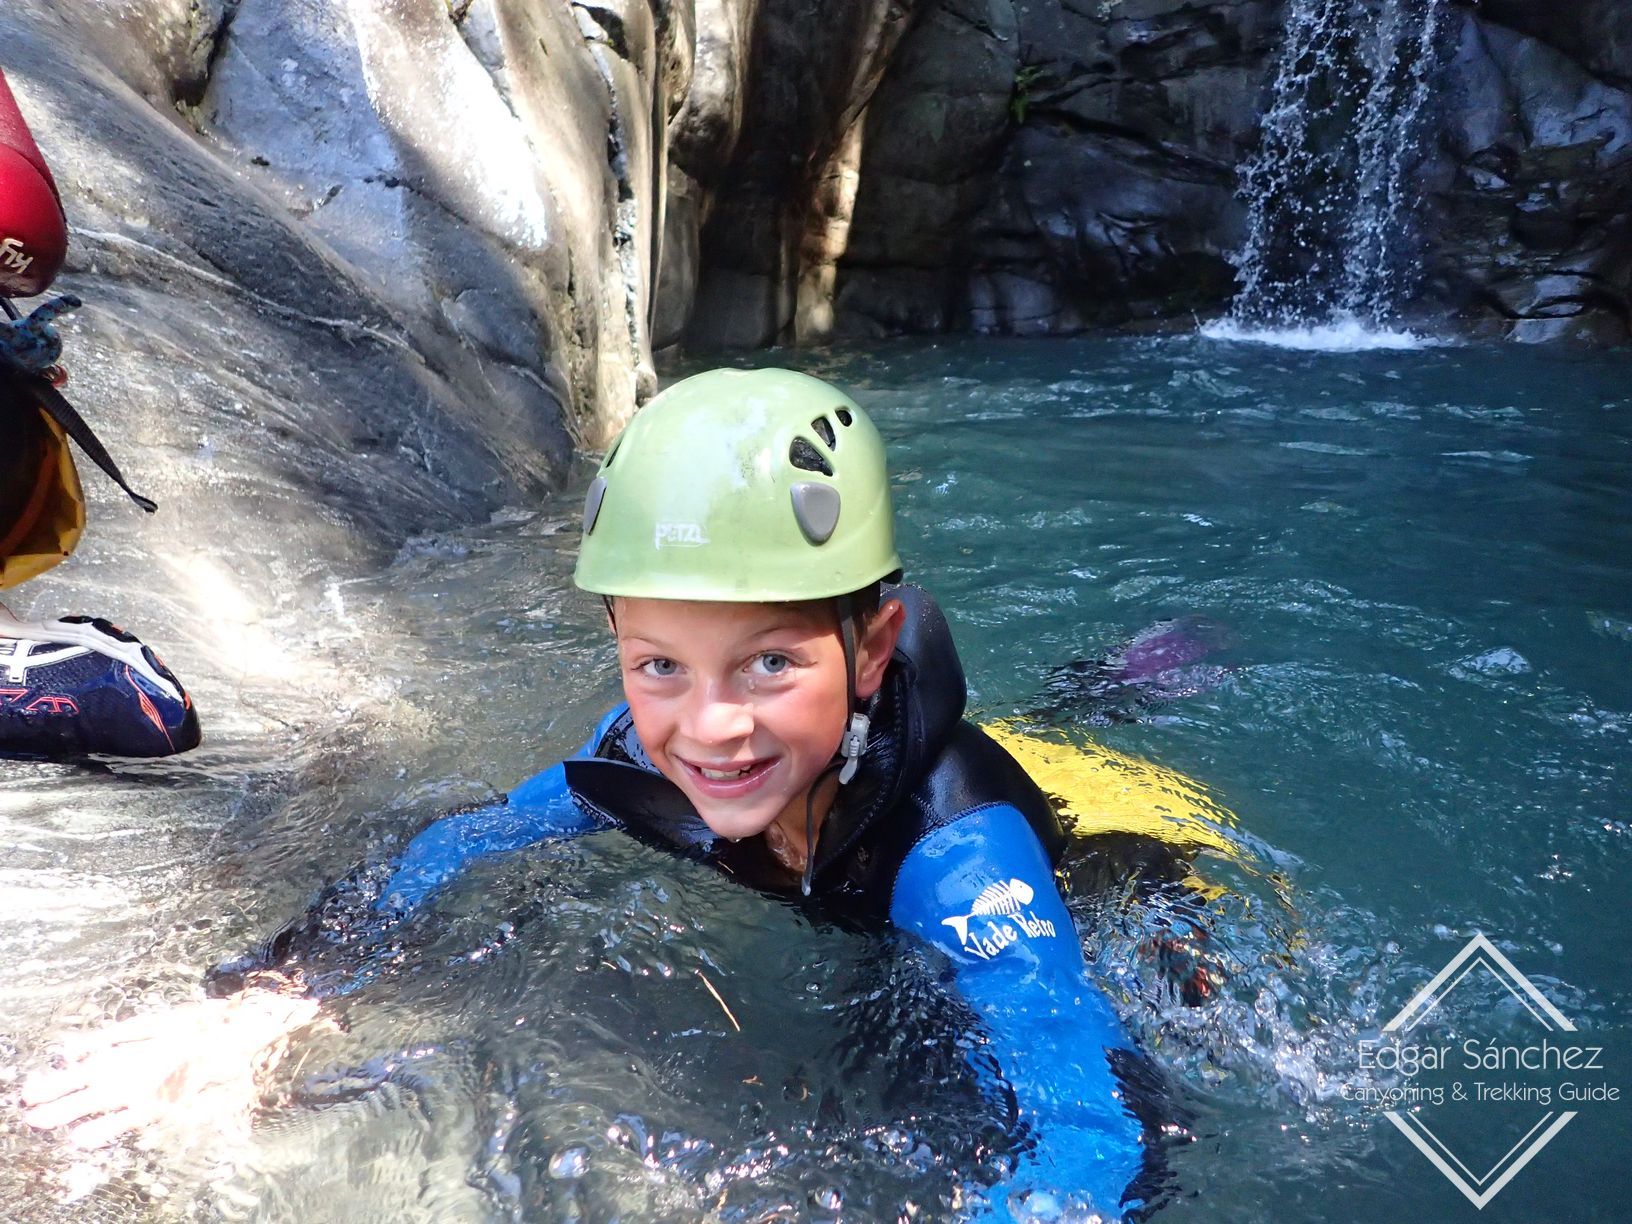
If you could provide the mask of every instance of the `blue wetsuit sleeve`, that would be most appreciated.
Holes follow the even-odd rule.
[[[206,980],[212,994],[240,990],[257,970],[275,970],[298,976],[315,995],[332,996],[351,992],[372,976],[372,965],[400,922],[477,860],[547,840],[572,836],[597,828],[600,822],[577,805],[566,784],[563,766],[557,764],[519,785],[503,800],[442,816],[417,835],[394,863],[365,865],[326,890],[306,915],[280,930],[258,953],[215,967]],[[625,709],[621,705],[606,715],[576,757],[591,756],[609,726]]]
[[[1089,979],[1074,927],[1056,886],[1046,853],[1020,812],[1005,803],[976,811],[933,833],[911,850],[898,873],[891,904],[892,922],[941,948],[955,965],[957,991],[981,1018],[1003,1082],[1012,1089],[1026,1139],[1010,1184],[992,1189],[978,1217],[996,1221],[1008,1220],[1010,1195],[1028,1192],[1087,1200],[1092,1209],[1112,1218],[1136,1204],[1127,1191],[1144,1166],[1143,1124],[1125,1107],[1125,1088],[1116,1071],[1117,1050],[1133,1054],[1134,1045],[1103,992]]]

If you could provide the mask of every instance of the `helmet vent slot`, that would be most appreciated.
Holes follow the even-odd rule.
[[[824,416],[814,419],[811,423],[812,429],[818,434],[830,450],[836,447],[836,436],[831,422]]]
[[[841,426],[848,427],[853,423],[853,415],[846,408],[837,408],[835,414]]]
[[[789,461],[793,466],[802,470],[819,473],[829,477],[833,477],[833,469],[827,460],[808,439],[801,436],[795,438],[791,444],[789,452]]]

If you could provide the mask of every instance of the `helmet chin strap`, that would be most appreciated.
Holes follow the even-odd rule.
[[[854,610],[849,595],[841,599],[841,619],[840,628],[845,660],[847,683],[847,707],[850,712],[848,724],[840,746],[840,753],[843,763],[839,776],[841,786],[851,781],[859,768],[859,761],[865,750],[870,721],[867,714],[859,710],[856,694],[856,659],[857,651]]]
[[[828,775],[837,768],[840,787],[853,779],[859,768],[860,759],[865,750],[870,724],[869,715],[859,710],[856,692],[856,668],[857,648],[854,603],[849,595],[838,598],[839,626],[846,668],[848,722],[840,744],[839,760],[829,764],[813,783],[807,795],[806,828],[806,862],[801,879],[801,894],[809,897],[816,858],[816,821],[815,804],[818,791]]]

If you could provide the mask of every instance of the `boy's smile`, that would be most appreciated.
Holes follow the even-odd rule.
[[[618,598],[615,619],[623,684],[639,740],[657,769],[682,789],[707,825],[719,835],[734,839],[755,836],[777,825],[772,847],[787,846],[797,859],[805,856],[805,797],[837,752],[849,712],[844,654],[831,603],[759,604]],[[857,652],[857,697],[864,701],[878,690],[902,620],[899,604],[887,604],[860,635]]]

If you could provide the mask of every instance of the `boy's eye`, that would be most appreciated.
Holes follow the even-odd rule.
[[[665,658],[654,658],[644,662],[639,666],[651,675],[657,677],[668,677],[673,675],[678,671],[678,666],[673,660]]]
[[[768,675],[777,675],[785,673],[792,665],[791,661],[786,655],[774,652],[768,652],[758,656],[758,662],[762,670]]]

